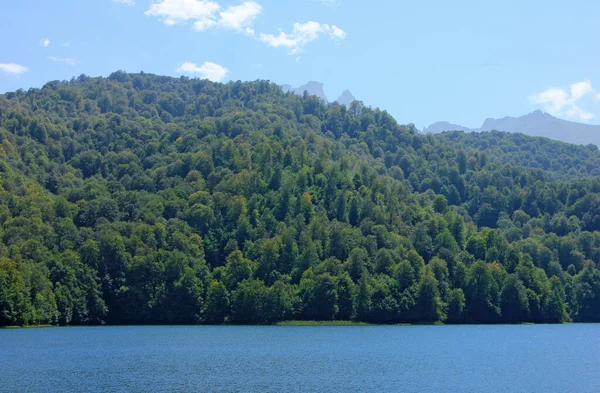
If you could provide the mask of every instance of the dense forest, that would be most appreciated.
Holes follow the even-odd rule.
[[[600,321],[600,153],[595,145],[578,146],[515,134],[499,133],[422,135],[411,125],[399,125],[388,113],[355,102],[349,107],[326,103],[313,96],[296,96],[267,81],[218,83],[203,80],[117,72],[106,78],[79,77],[70,81],[47,83],[43,88],[0,94],[0,326],[36,324],[95,324],[272,323],[284,320],[352,320],[376,323],[508,323],[525,322],[548,323]]]

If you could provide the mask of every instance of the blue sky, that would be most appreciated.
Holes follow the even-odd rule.
[[[460,0],[385,1],[333,0],[46,0],[8,0],[0,3],[0,19],[4,33],[0,43],[0,92],[42,86],[46,81],[68,79],[77,75],[106,76],[115,70],[140,71],[177,76],[183,74],[225,81],[265,79],[297,86],[311,80],[324,82],[326,95],[333,100],[346,88],[366,104],[388,110],[401,123],[414,123],[420,128],[440,119],[476,128],[488,117],[518,116],[540,108],[562,118],[600,125],[600,2],[585,0],[472,1]]]

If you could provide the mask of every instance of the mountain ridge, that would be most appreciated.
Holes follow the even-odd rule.
[[[291,92],[302,97],[305,91],[310,95],[314,95],[318,97],[326,102],[336,102],[349,108],[352,102],[356,100],[355,96],[348,90],[344,90],[338,98],[334,101],[329,101],[324,91],[324,83],[315,81],[310,81],[305,84],[298,87],[293,87],[289,84],[285,84],[281,85],[283,92]]]
[[[493,131],[503,131],[513,133],[520,133],[531,136],[538,137],[543,137],[568,143],[583,145],[592,144],[600,146],[600,125],[592,125],[574,122],[557,118],[541,110],[537,110],[523,116],[515,117],[507,116],[503,118],[487,118],[479,128],[471,128],[442,121],[434,123],[423,129],[423,133],[438,133],[448,131],[480,132]]]
[[[310,95],[314,95],[318,97],[327,102],[329,102],[324,92],[324,83],[315,81],[310,81],[305,84],[295,88],[288,84],[282,85],[282,89],[286,92],[291,92],[298,95],[302,96],[305,91]]]

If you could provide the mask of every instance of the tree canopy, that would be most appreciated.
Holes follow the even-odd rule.
[[[326,103],[313,96],[296,96],[267,81],[214,83],[204,80],[118,72],[104,79],[81,76],[70,81],[50,81],[43,88],[0,94],[0,326],[35,324],[168,323],[270,323],[287,319],[356,320],[377,323],[433,322],[466,323],[600,321],[600,177],[600,154],[595,146],[577,146],[523,135],[502,133],[421,135],[413,125],[400,125],[386,112],[354,102],[349,107]]]

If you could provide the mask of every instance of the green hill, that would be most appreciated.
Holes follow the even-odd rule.
[[[506,133],[420,135],[413,126],[399,125],[387,112],[354,103],[349,107],[327,104],[313,96],[296,96],[267,81],[221,84],[200,80],[117,72],[106,78],[79,77],[68,82],[49,82],[43,88],[0,94],[0,325],[134,323],[271,323],[287,320],[353,320],[372,323],[444,322],[467,323],[600,321],[600,198],[600,154],[597,149]]]

